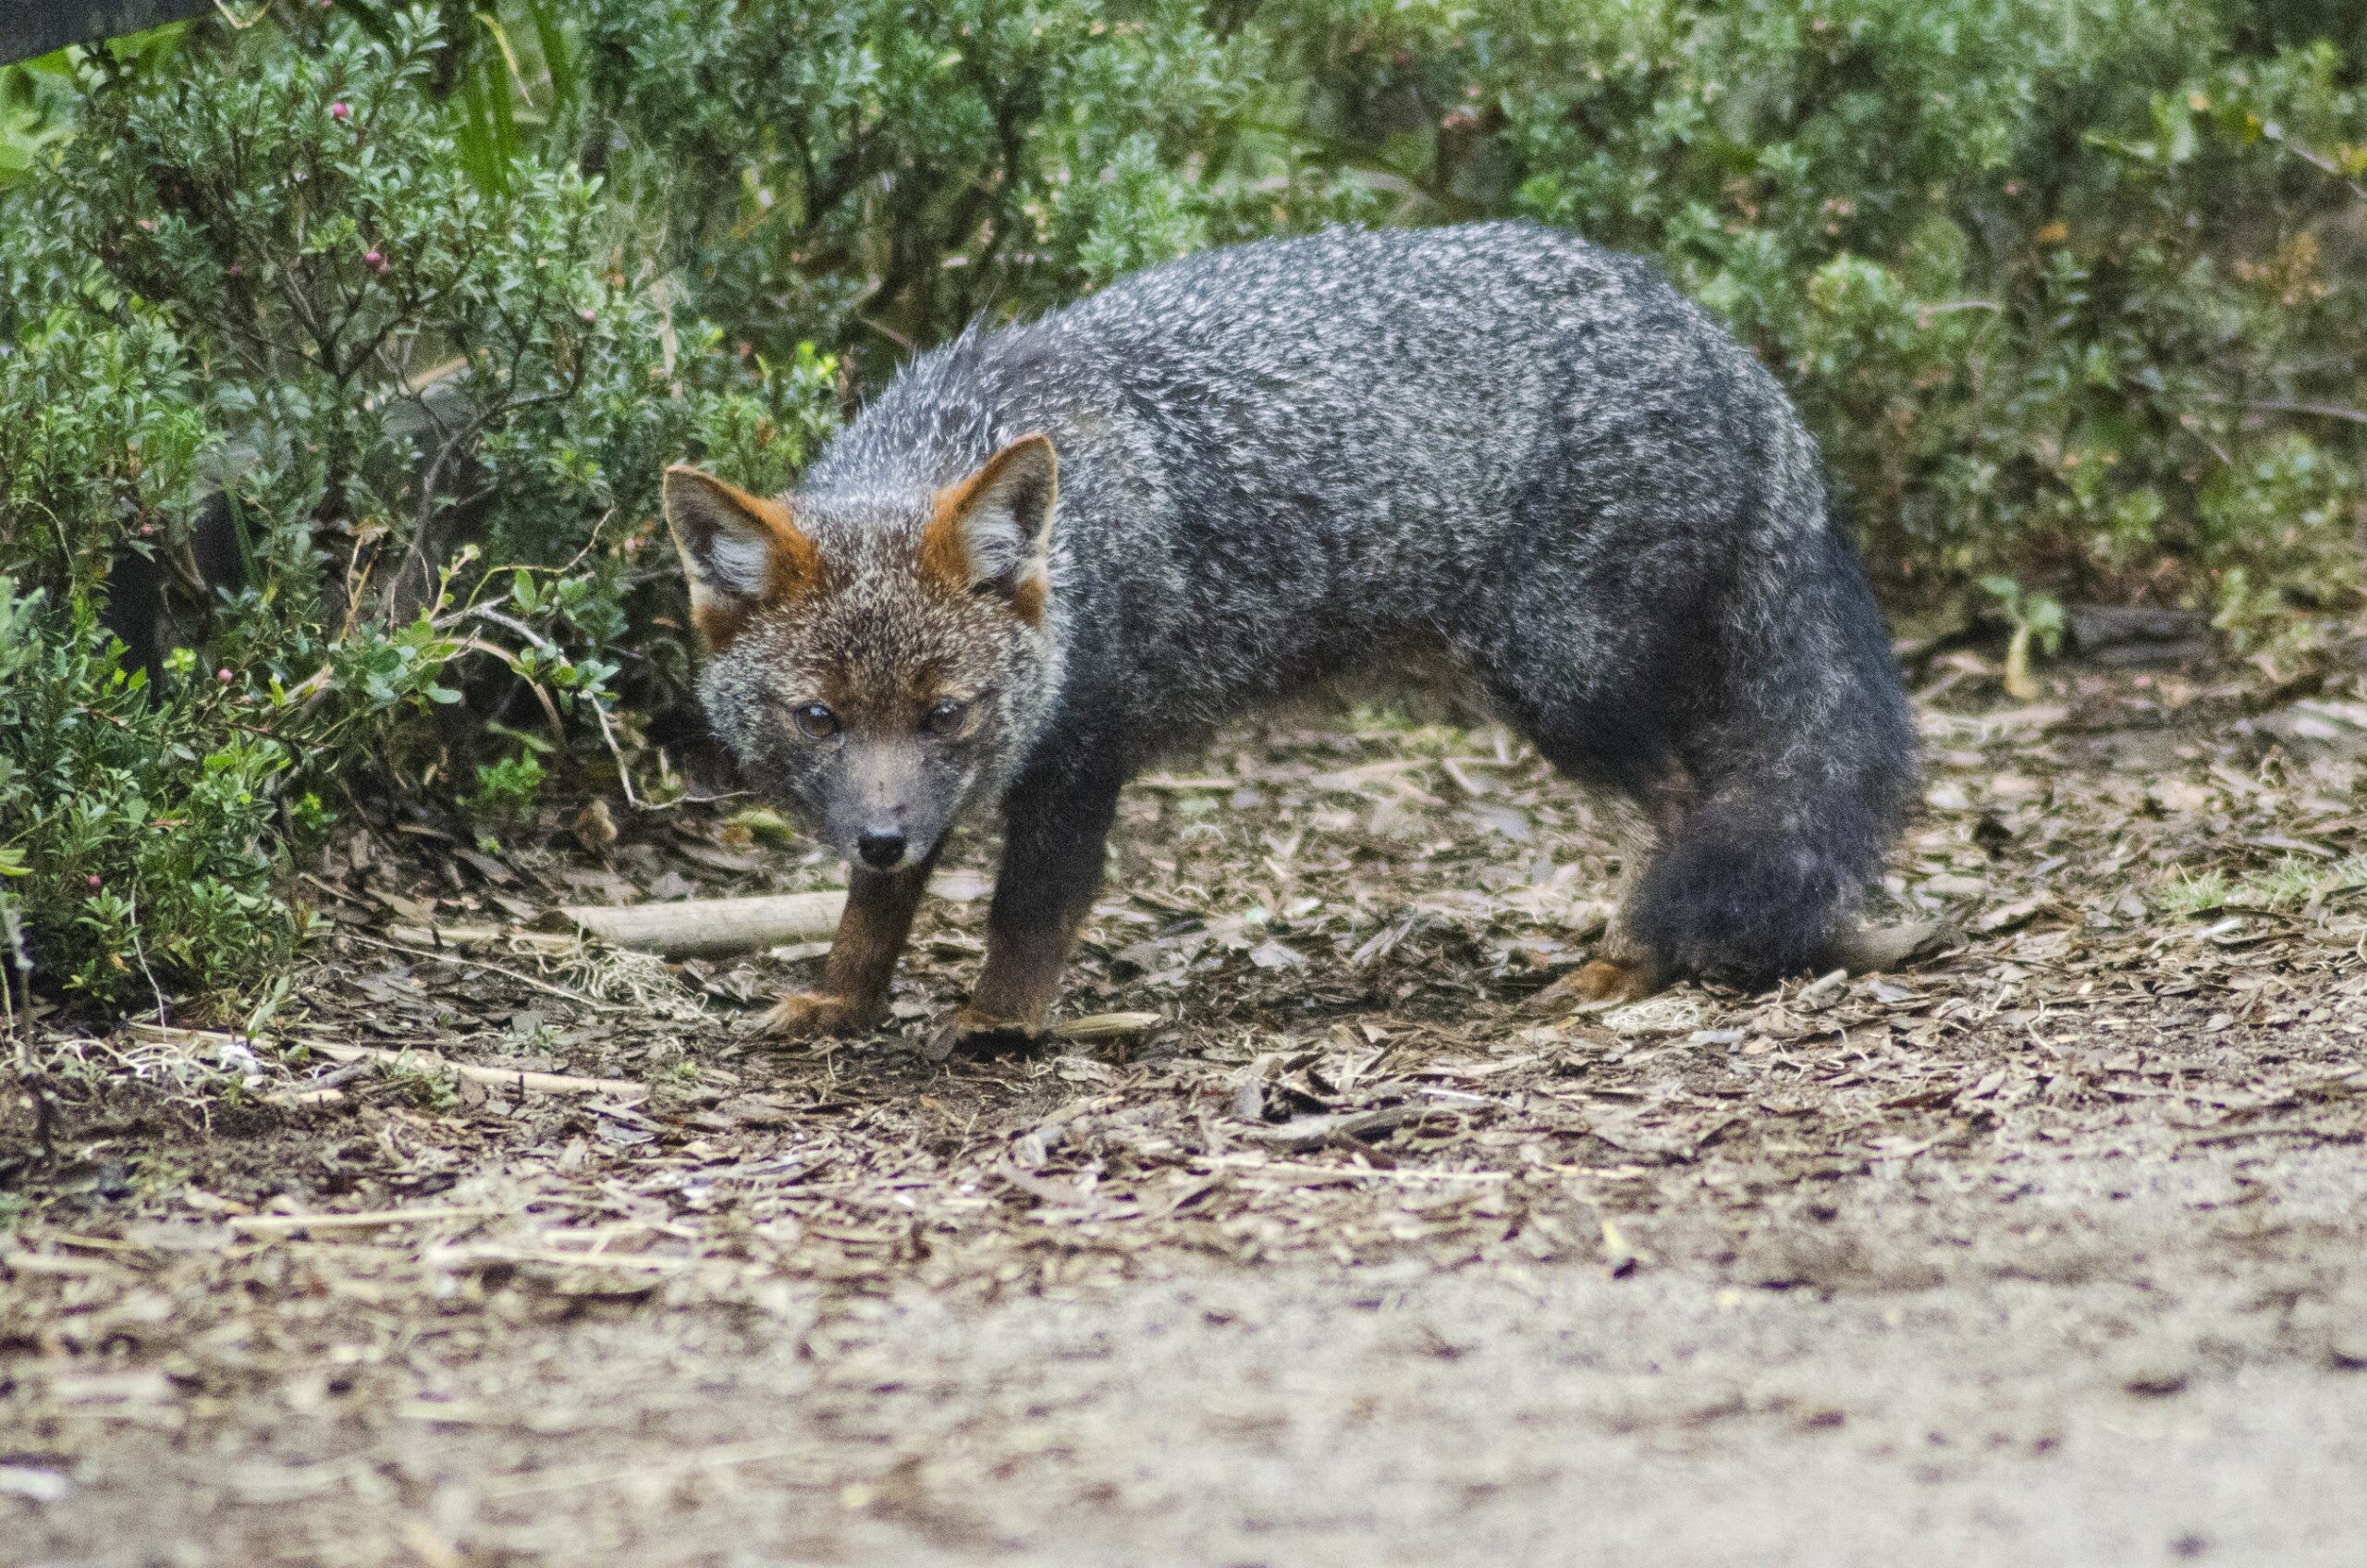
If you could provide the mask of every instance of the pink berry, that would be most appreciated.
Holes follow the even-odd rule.
[[[386,259],[382,252],[374,249],[366,251],[362,259],[364,265],[375,273],[383,274],[388,269]]]
[[[329,112],[334,120],[343,121],[349,118],[351,112],[349,104],[341,101],[331,104]]]
[[[232,682],[234,679],[233,671],[227,667],[216,669],[216,681],[226,684]]]
[[[93,889],[100,888],[103,885],[103,877],[98,874],[93,873],[89,875],[87,881],[89,887]]]
[[[596,319],[596,312],[593,308],[585,307],[581,312],[581,318],[587,324],[593,324]]]

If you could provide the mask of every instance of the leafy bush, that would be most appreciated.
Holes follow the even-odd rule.
[[[494,6],[288,3],[243,31],[213,22],[0,71],[0,553],[15,702],[76,719],[63,740],[0,737],[0,840],[47,975],[107,1006],[170,987],[234,988],[268,972],[299,924],[279,900],[325,802],[438,802],[514,834],[553,790],[596,788],[633,758],[638,717],[681,702],[689,655],[653,496],[663,463],[691,454],[760,489],[789,484],[852,392],[975,317],[1029,312],[1196,247],[1343,220],[1414,224],[1523,214],[1650,254],[1753,344],[1801,398],[1895,605],[2003,618],[2023,658],[2044,650],[2073,596],[2195,604],[2241,643],[2291,636],[2361,602],[2367,332],[2367,19],[2324,0],[514,0]],[[126,585],[163,578],[171,611],[156,660],[110,642],[140,618]]]
[[[1681,0],[1307,0],[1218,6],[761,0],[600,0],[586,19],[582,143],[661,236],[656,253],[730,338],[778,353],[799,335],[835,344],[876,381],[907,343],[938,339],[975,313],[1030,311],[1184,249],[1344,218],[1406,223],[1525,214],[1651,254],[1754,343],[1800,395],[1895,599],[1922,606],[1985,604],[1980,579],[2003,573],[2041,594],[2196,600],[2245,638],[2276,633],[2306,611],[2357,602],[2361,531],[2359,372],[2367,334],[2367,26],[2297,0],[1802,0],[1740,7]]]
[[[145,674],[121,668],[120,647],[93,622],[88,608],[48,616],[39,594],[19,599],[8,579],[0,578],[0,816],[13,828],[0,863],[20,899],[32,949],[64,971],[55,977],[67,991],[104,1006],[148,994],[165,984],[207,989],[238,983],[292,944],[296,920],[276,899],[284,832],[313,827],[320,813],[316,798],[275,796],[292,757],[280,741],[231,728],[245,693],[178,669],[169,694],[151,691]]]
[[[9,590],[8,662],[28,722],[1,740],[0,839],[13,856],[36,958],[49,979],[103,1006],[144,1001],[153,989],[230,989],[268,974],[296,929],[283,876],[332,801],[440,784],[495,810],[530,808],[529,758],[477,764],[478,740],[509,725],[545,727],[570,753],[616,729],[600,722],[626,661],[680,670],[638,645],[658,611],[642,603],[656,480],[664,463],[705,445],[792,466],[835,399],[828,362],[809,351],[781,376],[734,374],[730,391],[667,363],[676,342],[717,365],[712,335],[628,279],[600,185],[566,162],[471,152],[466,116],[432,92],[451,47],[426,14],[389,11],[373,26],[300,15],[284,34],[212,35],[181,57],[89,58],[77,67],[80,121],[49,178],[12,196],[0,261],[0,582]],[[137,557],[175,585],[169,658],[139,669],[100,625],[101,605]],[[116,621],[138,621],[158,606],[134,603]]]

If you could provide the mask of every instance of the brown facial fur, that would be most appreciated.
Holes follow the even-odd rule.
[[[1049,460],[1049,442],[1045,436],[1026,435],[1000,450],[974,474],[936,493],[931,519],[923,531],[917,545],[917,563],[924,580],[941,592],[968,594],[974,586],[971,554],[963,533],[974,508],[1007,476],[1016,462]],[[1009,597],[1014,615],[1030,626],[1039,625],[1044,608],[1046,588],[1040,570],[1022,575],[1011,587]]]
[[[933,516],[920,536],[917,548],[917,565],[924,580],[946,594],[966,594],[970,585],[969,557],[961,533],[963,514],[974,498],[980,475],[976,475],[936,493]]]

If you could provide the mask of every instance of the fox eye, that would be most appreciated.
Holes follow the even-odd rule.
[[[841,727],[837,715],[825,704],[815,703],[803,705],[794,710],[792,717],[797,729],[807,738],[818,741],[829,739],[838,734]]]
[[[958,735],[965,727],[968,716],[968,705],[960,700],[948,698],[932,704],[924,717],[923,725],[924,731],[932,737],[943,739]]]

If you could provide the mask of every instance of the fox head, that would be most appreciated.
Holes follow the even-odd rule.
[[[707,651],[700,693],[711,723],[758,790],[804,819],[838,853],[877,871],[901,871],[930,858],[961,809],[1006,787],[1042,723],[1057,673],[1057,647],[1047,625],[1049,540],[1056,491],[1056,459],[1049,439],[1035,434],[1005,446],[972,475],[931,493],[759,498],[686,466],[666,472],[663,507],[688,579],[693,618]]]

